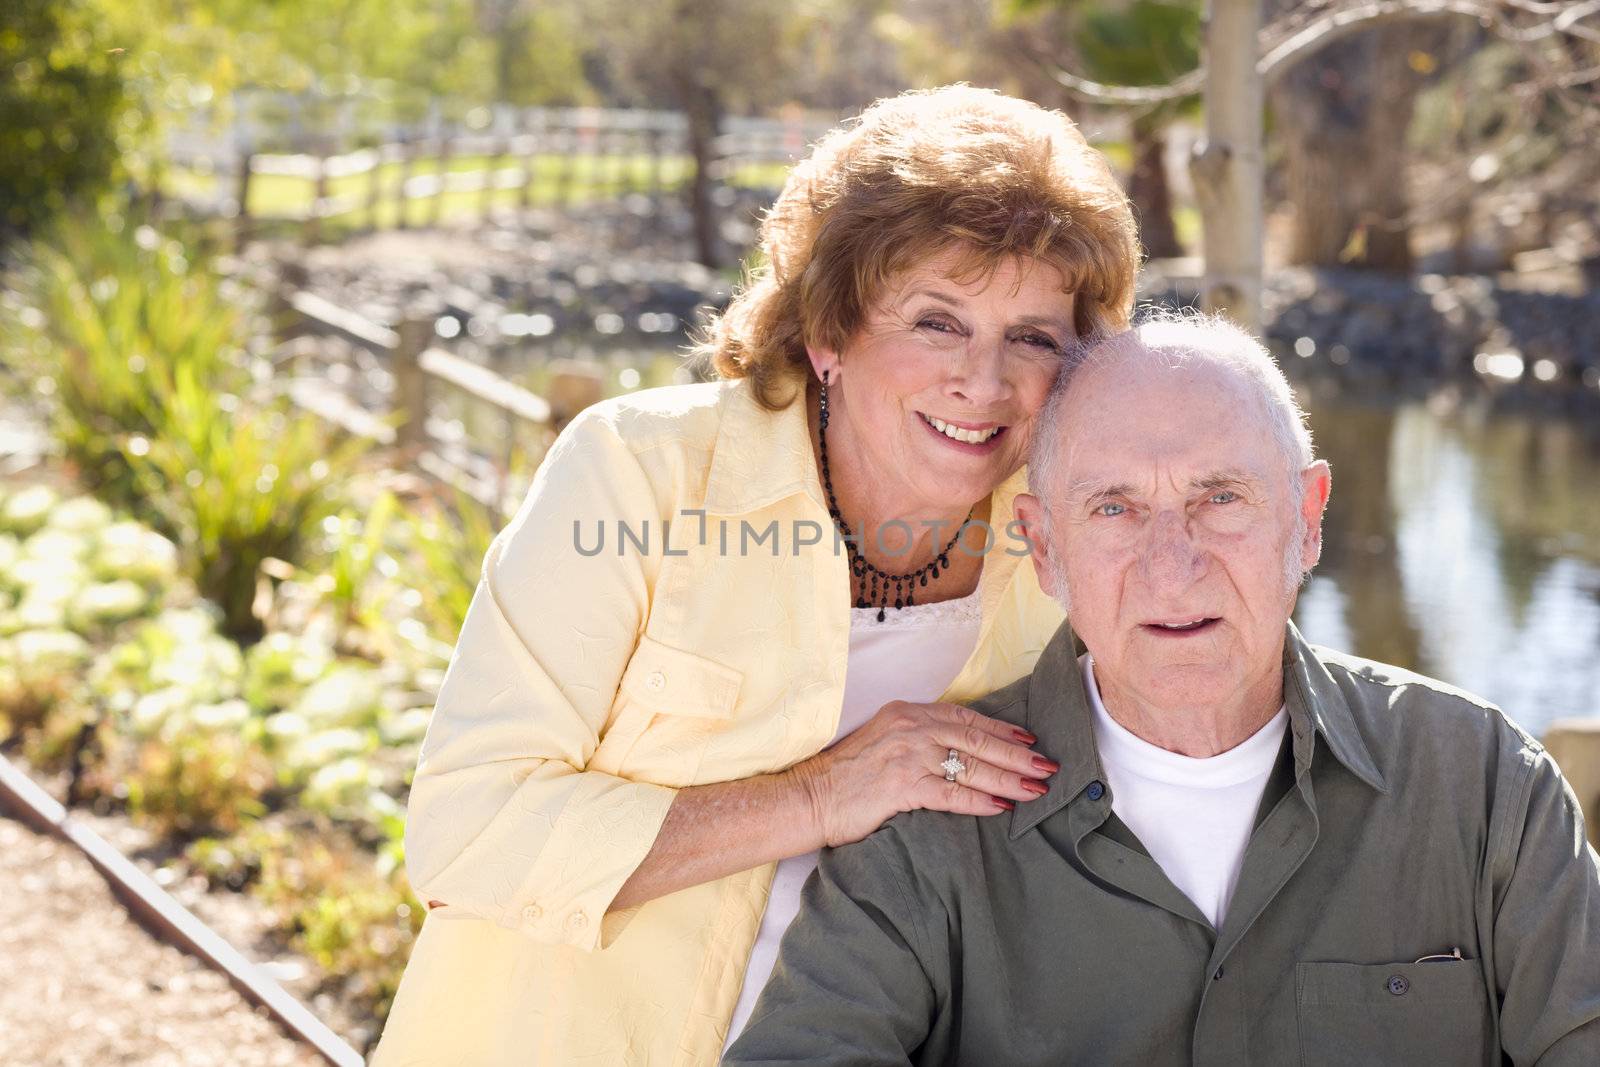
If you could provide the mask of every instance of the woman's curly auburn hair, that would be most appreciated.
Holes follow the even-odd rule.
[[[761,247],[766,263],[751,274],[724,313],[713,322],[698,352],[724,378],[750,378],[758,400],[772,411],[787,407],[808,375],[807,343],[843,351],[888,279],[910,265],[951,248],[964,250],[957,273],[976,278],[1010,258],[1047,262],[1061,271],[1065,290],[1075,294],[1075,327],[1079,336],[1127,328],[1140,249],[1129,201],[1107,163],[1064,114],[996,92],[962,85],[912,92],[877,101],[856,120],[828,134],[794,170],[761,225]]]

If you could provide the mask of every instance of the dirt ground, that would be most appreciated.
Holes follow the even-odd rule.
[[[100,1067],[113,1064],[158,1067],[237,1065],[241,1067],[320,1064],[324,1061],[285,1034],[269,1017],[252,1009],[222,976],[186,954],[160,942],[131,920],[87,859],[65,842],[37,834],[18,822],[0,816],[0,893],[5,899],[7,917],[0,932],[0,1059],[8,1067]]]

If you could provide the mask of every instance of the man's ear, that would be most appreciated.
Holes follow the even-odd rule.
[[[1016,519],[1021,524],[1023,536],[1027,539],[1037,577],[1044,592],[1053,597],[1060,597],[1061,591],[1054,588],[1054,579],[1057,568],[1049,566],[1051,549],[1046,534],[1046,518],[1043,503],[1031,493],[1022,492],[1014,498],[1013,507]]]
[[[1301,496],[1299,505],[1305,525],[1305,537],[1300,547],[1302,571],[1307,573],[1319,563],[1322,546],[1322,522],[1331,492],[1331,469],[1325,460],[1316,460],[1301,473]]]

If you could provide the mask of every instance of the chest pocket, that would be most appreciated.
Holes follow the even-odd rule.
[[[613,774],[679,787],[695,783],[709,741],[726,727],[736,714],[743,675],[739,670],[691,652],[671,647],[647,635],[641,637],[619,685],[617,713],[596,755]]]
[[[1329,962],[1301,962],[1296,968],[1297,1002],[1301,1063],[1307,1065],[1469,1064],[1497,1063],[1487,989],[1476,960],[1366,965]]]

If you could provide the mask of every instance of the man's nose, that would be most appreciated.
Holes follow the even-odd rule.
[[[1146,532],[1146,542],[1140,559],[1145,579],[1152,587],[1184,588],[1192,584],[1203,575],[1206,565],[1206,553],[1192,535],[1187,516],[1177,512],[1167,511],[1154,516]]]

